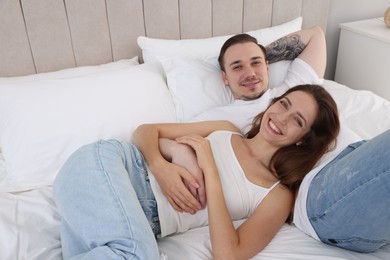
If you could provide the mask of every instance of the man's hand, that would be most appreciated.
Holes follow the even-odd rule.
[[[169,139],[161,138],[159,141],[160,150],[166,160],[169,161],[155,169],[151,169],[159,184],[162,191],[172,206],[178,211],[192,213],[192,214],[206,206],[206,201],[205,188],[203,174],[198,165],[196,155],[190,146],[183,144],[179,144],[175,141]]]

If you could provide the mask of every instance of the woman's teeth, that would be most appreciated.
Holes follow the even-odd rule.
[[[269,125],[271,129],[275,131],[276,133],[281,134],[281,132],[279,128],[271,121],[269,121]]]

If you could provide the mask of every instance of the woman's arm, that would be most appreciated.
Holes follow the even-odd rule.
[[[206,192],[208,199],[209,226],[212,248],[213,259],[250,259],[263,250],[275,236],[287,219],[292,209],[293,197],[292,193],[286,188],[280,185],[274,188],[260,204],[252,215],[242,224],[237,229],[234,227],[225,203],[220,183],[213,181],[211,185],[206,172],[205,174],[206,188]]]
[[[227,244],[219,243],[219,253],[222,253],[222,257],[219,259],[223,259],[225,253],[229,253],[235,257],[231,259],[249,259],[263,250],[270,242],[286,221],[292,209],[293,205],[294,197],[291,191],[286,187],[280,184],[279,184],[266,196],[253,213],[244,223],[237,228],[236,235],[236,240],[228,241],[224,242]]]
[[[165,138],[174,139],[181,136],[193,133],[197,134],[201,136],[206,136],[215,131],[220,130],[239,131],[234,125],[227,121],[210,121],[206,122],[189,123],[149,124],[139,126],[135,131],[133,135],[133,139],[134,143],[142,153],[148,165],[168,200],[175,209],[179,211],[185,211],[190,213],[194,213],[198,210],[202,208],[202,206],[186,187],[182,180],[186,180],[193,188],[200,188],[200,184],[196,182],[196,179],[184,168],[169,162],[164,158],[160,151],[159,142],[159,138]]]
[[[292,209],[293,199],[293,193],[281,184],[277,185],[266,197],[260,204],[252,215],[236,230],[234,226],[226,205],[220,178],[208,140],[199,136],[189,135],[177,139],[178,142],[187,144],[192,146],[196,152],[198,160],[198,164],[204,173],[206,188],[210,235],[212,247],[213,259],[249,259],[265,248],[284,224]]]

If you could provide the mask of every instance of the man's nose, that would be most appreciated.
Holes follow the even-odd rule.
[[[244,70],[245,76],[246,77],[252,77],[256,75],[255,70],[250,66],[246,66]]]

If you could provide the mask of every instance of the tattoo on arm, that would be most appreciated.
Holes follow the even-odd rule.
[[[306,45],[302,42],[300,37],[297,33],[289,36],[283,37],[273,42],[265,47],[267,52],[267,59],[270,64],[278,61],[285,60],[293,60],[305,49]]]

